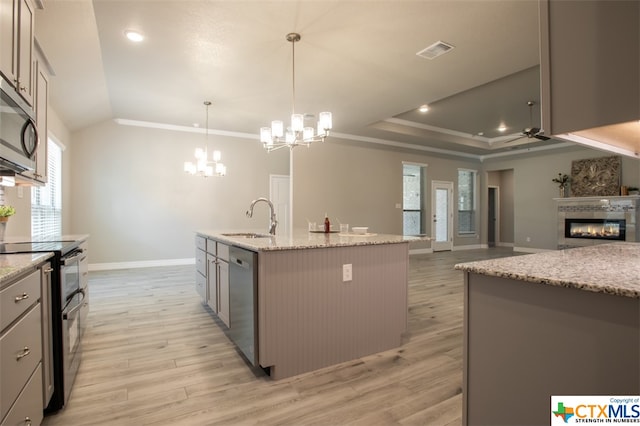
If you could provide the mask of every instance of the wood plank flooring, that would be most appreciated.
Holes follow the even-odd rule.
[[[83,359],[68,405],[61,412],[45,418],[43,425],[239,425],[250,424],[273,425],[460,425],[461,419],[463,273],[452,268],[455,263],[513,255],[512,249],[497,249],[448,252],[411,256],[409,286],[409,329],[402,347],[280,381],[273,381],[259,369],[253,369],[244,361],[195,292],[195,271],[193,266],[150,268],[89,273],[91,309],[88,328],[83,341]]]

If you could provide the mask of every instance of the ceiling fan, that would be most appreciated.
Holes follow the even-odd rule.
[[[548,140],[551,138],[542,134],[541,129],[537,127],[533,127],[533,107],[536,103],[533,101],[528,101],[527,104],[529,107],[530,122],[530,126],[523,129],[519,136],[513,139],[503,142],[506,143],[510,143],[523,138],[536,139],[544,141]]]

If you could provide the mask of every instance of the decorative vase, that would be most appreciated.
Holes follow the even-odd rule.
[[[5,236],[6,226],[8,222],[8,217],[0,217],[0,242],[3,241],[4,241]]]
[[[565,196],[565,189],[567,189],[563,186],[560,186],[559,189],[559,196],[560,198],[564,198]]]

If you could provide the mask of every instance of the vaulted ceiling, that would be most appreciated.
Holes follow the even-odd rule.
[[[210,128],[258,137],[259,128],[278,118],[287,121],[292,109],[292,46],[284,37],[291,32],[301,33],[302,40],[295,45],[296,111],[310,116],[324,110],[333,112],[334,134],[349,139],[475,157],[560,143],[518,137],[523,127],[540,126],[539,91],[538,0],[352,1],[271,1],[49,0],[36,14],[36,37],[56,75],[51,78],[50,98],[53,107],[72,131],[106,120],[116,118],[181,126],[204,125],[205,115],[203,101],[211,99]],[[416,54],[438,40],[454,46],[448,53],[430,60]],[[145,41],[135,44],[125,39],[124,30],[135,29],[145,34]],[[418,106],[429,105],[428,113],[419,113]],[[496,129],[502,124],[507,127],[503,133]],[[527,101],[536,102],[530,110]]]

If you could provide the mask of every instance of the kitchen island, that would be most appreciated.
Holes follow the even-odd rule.
[[[615,243],[455,265],[465,274],[463,388],[463,424],[522,425],[550,424],[551,395],[640,395],[640,243]]]
[[[407,296],[409,255],[408,243],[416,238],[380,234],[352,235],[299,232],[290,237],[263,235],[250,239],[239,232],[199,231],[196,236],[196,244],[201,246],[204,239],[208,247],[215,241],[220,252],[241,248],[257,254],[255,295],[254,302],[256,345],[255,352],[258,365],[267,370],[272,378],[281,379],[400,346],[407,327],[408,300]],[[234,262],[232,254],[229,258],[229,296],[223,291],[218,290],[218,306],[224,306],[226,296],[231,300],[229,335],[234,331],[234,285]]]

